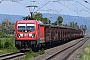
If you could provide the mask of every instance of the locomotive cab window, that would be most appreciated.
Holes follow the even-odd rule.
[[[26,24],[18,24],[18,31],[20,32],[24,32],[25,30],[25,28]]]
[[[19,23],[18,26],[18,31],[21,32],[25,32],[25,31],[29,32],[33,32],[34,30],[35,24],[30,23],[26,24]]]
[[[35,24],[27,24],[27,27],[26,28],[28,32],[33,32],[34,30]]]

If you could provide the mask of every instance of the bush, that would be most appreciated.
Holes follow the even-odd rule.
[[[33,53],[32,49],[30,47],[29,53]]]
[[[4,48],[8,48],[12,46],[13,45],[9,42],[7,40],[4,44]]]
[[[3,48],[3,46],[0,39],[0,48]]]
[[[38,54],[40,54],[41,55],[45,53],[44,50],[44,49],[40,50],[39,49]]]
[[[7,37],[6,33],[5,33],[1,31],[0,32],[0,38],[6,37],[5,38]]]

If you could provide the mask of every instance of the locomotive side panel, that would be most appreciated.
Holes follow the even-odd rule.
[[[40,37],[40,43],[45,43],[44,32],[44,25],[40,25],[40,33],[39,31]]]

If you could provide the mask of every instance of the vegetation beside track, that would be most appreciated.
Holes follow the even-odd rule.
[[[5,18],[4,20],[2,21],[2,23],[0,23],[0,54],[6,54],[6,53],[17,52],[17,51],[20,51],[18,49],[15,48],[15,43],[14,42],[15,42],[13,34],[14,34],[14,24],[16,24],[14,22],[10,22],[8,19]],[[45,24],[48,24],[49,23],[49,24],[53,24],[54,25],[66,26],[67,27],[75,28],[78,29],[79,28],[79,25],[77,24],[77,22],[70,22],[70,24],[62,24],[63,21],[63,18],[60,16],[57,17],[57,20],[53,23],[50,22],[50,20],[48,18],[43,18],[41,13],[37,13],[37,14],[36,13],[34,17],[36,20],[42,20],[43,23]],[[29,60],[29,59],[38,56],[38,55],[44,54],[44,50],[40,50],[36,53],[31,50],[28,52],[25,53],[26,57],[22,58],[21,60]],[[80,26],[81,29],[86,30],[87,28],[86,26],[82,25]],[[29,18],[29,16],[25,17],[26,20]],[[39,18],[38,17],[39,17]],[[19,60],[20,60],[20,59]]]
[[[3,54],[12,53],[10,52],[15,52],[20,51],[15,47],[15,43],[14,36],[10,36],[12,37],[4,38],[0,38],[0,55]],[[24,58],[18,59],[16,60],[28,60],[42,54],[44,54],[44,50],[43,49],[38,51],[39,52],[33,52],[30,48],[30,51],[26,52],[25,53],[26,56]]]
[[[10,36],[12,37],[4,38],[0,38],[0,55],[3,54],[14,52],[19,51],[19,50],[15,48],[14,40],[15,42],[14,37],[15,36]]]
[[[33,52],[31,48],[28,52],[25,52],[25,56],[26,55],[24,58],[18,59],[16,60],[30,60],[30,59],[40,55],[44,54],[44,49],[40,50],[37,52]]]
[[[80,60],[90,60],[90,44],[89,44],[85,47],[84,51],[80,54]]]

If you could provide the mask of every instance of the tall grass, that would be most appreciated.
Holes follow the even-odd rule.
[[[6,38],[0,38],[0,54],[4,54],[12,52],[18,51],[15,47],[15,42],[14,44],[15,41],[13,35],[12,37]]]
[[[25,56],[26,55],[24,58],[18,59],[16,60],[30,60],[32,58],[36,57],[36,56],[44,54],[44,49],[40,50],[37,52],[33,52],[31,48],[28,52],[25,52]]]
[[[10,37],[8,38],[0,38],[0,54],[6,54],[7,53],[19,51],[19,49],[18,51],[15,47],[15,42],[14,37]],[[32,58],[36,57],[36,56],[44,54],[44,49],[38,51],[37,53],[32,51],[32,49],[31,49],[27,52],[25,52],[25,56],[26,55],[24,58],[18,59],[16,60],[30,60]]]
[[[80,54],[80,60],[90,60],[90,44],[89,44],[85,47],[84,51]]]
[[[15,46],[14,45],[14,38],[0,38],[0,42],[1,48],[6,48]]]

